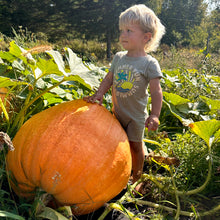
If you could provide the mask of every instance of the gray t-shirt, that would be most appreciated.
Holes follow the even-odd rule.
[[[110,71],[113,72],[112,100],[113,102],[113,111],[116,117],[123,118],[129,118],[136,121],[138,123],[144,124],[147,112],[146,109],[148,99],[148,95],[147,88],[150,80],[154,78],[162,77],[161,69],[156,59],[149,55],[141,57],[130,57],[126,55],[128,51],[123,51],[117,53],[114,58],[111,66]]]

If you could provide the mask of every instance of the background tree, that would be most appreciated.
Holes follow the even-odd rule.
[[[220,50],[220,34],[219,36],[220,30],[220,7],[219,9],[218,7],[214,10],[203,19],[200,25],[196,26],[195,27],[190,29],[189,34],[189,42],[191,47],[196,47],[205,48],[206,53],[209,53],[210,51],[215,52],[219,52]]]
[[[189,36],[189,32],[188,34],[189,29],[195,27],[193,26],[199,25],[204,17],[205,17],[206,5],[204,5],[202,0],[165,0],[163,3],[163,7],[162,11],[161,16],[167,28],[167,33],[164,37],[164,41],[168,44],[175,44],[173,45],[188,43],[187,39]]]
[[[166,34],[161,42],[170,45],[203,45],[208,32],[211,40],[209,45],[213,46],[218,44],[218,32],[213,32],[211,28],[217,28],[216,23],[217,15],[213,15],[220,12],[217,9],[211,17],[206,13],[207,5],[204,0],[120,0],[80,0],[43,0],[0,0],[0,32],[8,36],[12,35],[12,27],[17,30],[20,25],[34,33],[43,32],[51,42],[56,42],[61,39],[67,39],[71,40],[77,38],[83,41],[94,40],[107,43],[107,57],[110,58],[111,53],[111,43],[118,40],[118,17],[122,11],[134,4],[145,4],[154,10],[166,28]],[[218,1],[214,0],[206,0],[216,7]],[[203,32],[206,25],[209,31]],[[201,33],[201,38],[196,37]],[[209,19],[210,25],[206,24]]]

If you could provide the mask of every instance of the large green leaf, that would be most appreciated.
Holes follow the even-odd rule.
[[[66,49],[67,53],[67,57],[68,63],[70,70],[70,72],[66,72],[65,67],[65,65],[62,57],[60,53],[56,51],[52,50],[47,52],[54,58],[54,60],[57,65],[59,70],[63,73],[65,77],[65,81],[71,80],[76,81],[82,84],[88,88],[91,89],[94,87],[98,87],[99,85],[99,81],[97,77],[83,64],[82,59],[78,58],[77,55],[70,49],[68,48]]]
[[[69,76],[64,78],[65,81],[70,81],[69,84],[71,84],[71,81],[80,83],[82,85],[91,90],[92,90],[92,86],[84,81],[85,80],[80,77],[81,76],[75,75],[71,75]]]
[[[43,95],[44,101],[44,105],[46,106],[59,103],[63,102],[63,101],[60,97],[55,94],[51,93],[47,93]]]
[[[164,99],[169,103],[173,104],[174,105],[180,105],[190,102],[190,100],[183,98],[180,96],[172,93],[164,92],[163,93]]]
[[[90,70],[89,68],[85,66],[81,58],[80,58],[69,48],[66,49],[67,53],[67,57],[70,69],[70,75],[77,75],[81,77],[85,82],[85,83],[90,85],[93,89],[93,87],[98,87],[100,83],[97,76],[91,71]]]
[[[21,81],[13,80],[7,77],[0,76],[0,87],[16,86],[21,85],[29,85],[29,83]]]
[[[179,119],[184,126],[187,126],[191,123],[193,123],[193,121],[190,117],[190,119],[185,118],[176,108],[174,105],[167,102],[163,99],[163,103],[167,105],[170,111],[175,117]]]
[[[171,70],[167,69],[163,69],[163,73],[168,75],[172,77],[178,76],[180,73],[180,69],[173,69]]]
[[[200,97],[209,107],[211,111],[215,111],[220,109],[220,100],[216,100],[208,98],[204,96],[200,96]]]
[[[11,52],[6,52],[0,51],[0,56],[1,58],[10,62],[12,62],[17,59],[17,58],[10,53]]]
[[[61,75],[63,75],[63,72],[59,70],[58,65],[55,64],[52,59],[48,60],[42,59],[40,58],[37,62],[36,64],[38,68],[39,68],[41,72],[38,73],[40,74],[36,74],[36,70],[35,73],[35,78],[41,77],[52,74]]]
[[[16,42],[13,41],[9,43],[11,44],[10,45],[9,52],[16,57],[20,57],[22,53],[22,52],[19,46],[14,43]]]
[[[60,71],[64,74],[62,75],[68,76],[68,74],[65,70],[65,63],[64,63],[62,55],[57,51],[53,50],[48,51],[46,52],[51,55],[53,58],[58,67],[59,71]]]
[[[0,52],[0,58],[1,58],[10,62],[11,62],[11,63],[19,58],[21,60],[26,64],[27,64],[27,59],[24,55],[23,53],[24,53],[27,51],[25,50],[17,45],[16,45],[14,41],[13,41],[9,43],[11,44],[10,45],[9,52],[1,51]],[[28,54],[29,58],[32,60],[34,60],[30,54]]]
[[[195,134],[196,134],[204,140],[209,147],[215,142],[219,142],[220,134],[220,121],[218,120],[212,119],[214,120],[202,121],[189,124],[189,126]]]
[[[211,75],[210,78],[215,81],[215,82],[220,83],[220,77],[215,75],[216,76]]]

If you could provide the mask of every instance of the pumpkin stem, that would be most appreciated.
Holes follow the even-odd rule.
[[[36,191],[35,202],[34,200],[35,211],[34,209],[35,216],[41,213],[47,205],[49,203],[54,199],[52,195],[47,193],[43,190],[40,188],[39,187]]]

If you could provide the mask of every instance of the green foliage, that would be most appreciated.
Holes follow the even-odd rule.
[[[148,168],[137,184],[143,181],[150,183],[150,192],[145,196],[136,199],[131,192],[137,185],[128,185],[128,189],[124,196],[116,202],[111,203],[100,218],[104,219],[108,212],[113,209],[123,212],[129,218],[136,218],[150,216],[151,220],[155,216],[163,216],[162,210],[175,213],[175,218],[181,215],[194,217],[201,211],[198,194],[203,194],[203,196],[216,195],[218,188],[218,175],[220,153],[219,148],[220,139],[219,90],[220,79],[214,70],[218,68],[216,63],[212,63],[212,57],[208,54],[199,69],[192,69],[180,68],[163,70],[163,78],[161,82],[163,89],[163,106],[160,118],[160,125],[157,132],[150,133],[146,132],[145,141],[149,151],[153,151],[158,157],[179,159],[180,163],[178,167],[172,165],[159,162],[155,159],[145,161]],[[7,97],[9,98],[10,107],[7,111],[5,100],[1,101],[0,105],[2,110],[0,116],[0,130],[8,133],[12,138],[25,121],[38,112],[57,104],[74,99],[78,99],[93,93],[108,70],[104,67],[100,68],[91,63],[83,61],[69,48],[65,48],[60,51],[52,50],[48,45],[35,48],[25,49],[12,41],[8,51],[0,51],[0,86],[8,89]],[[39,192],[33,203],[18,198],[13,193],[8,182],[8,175],[5,168],[5,155],[8,151],[4,149],[0,153],[0,215],[10,219],[66,219],[72,215],[70,206],[56,210],[44,206],[45,196],[44,192]],[[126,204],[135,203],[137,208],[142,205],[154,207],[154,211],[136,214],[127,209]],[[104,106],[111,110],[111,90],[104,96]],[[217,205],[213,212],[219,209]],[[153,201],[146,201],[151,197]],[[154,212],[159,208],[156,215]],[[186,211],[182,211],[183,207]]]
[[[6,131],[11,135],[15,134],[24,122],[32,115],[52,105],[62,102],[82,97],[81,90],[85,91],[83,95],[88,94],[96,87],[99,85],[99,80],[105,73],[104,71],[90,64],[84,64],[80,58],[67,47],[64,51],[65,62],[63,60],[63,56],[57,51],[52,51],[54,50],[47,51],[48,57],[44,59],[37,55],[34,59],[31,53],[18,46],[13,42],[11,42],[9,52],[0,52],[0,58],[6,62],[1,63],[2,71],[0,79],[0,87],[5,87],[9,88],[9,94],[13,94],[14,98],[19,105],[17,110],[7,122],[7,128],[4,123],[0,130]],[[38,47],[40,52],[45,47]],[[2,120],[7,116],[6,114],[2,116]]]
[[[198,25],[191,29],[190,28],[189,35],[189,41],[191,46],[196,46],[204,48],[206,48],[206,53],[209,53],[210,51],[214,52],[219,53],[220,49],[220,38],[219,33],[220,29],[219,24],[220,23],[219,12],[220,8],[217,8],[211,12],[205,19],[204,17],[199,27]]]

